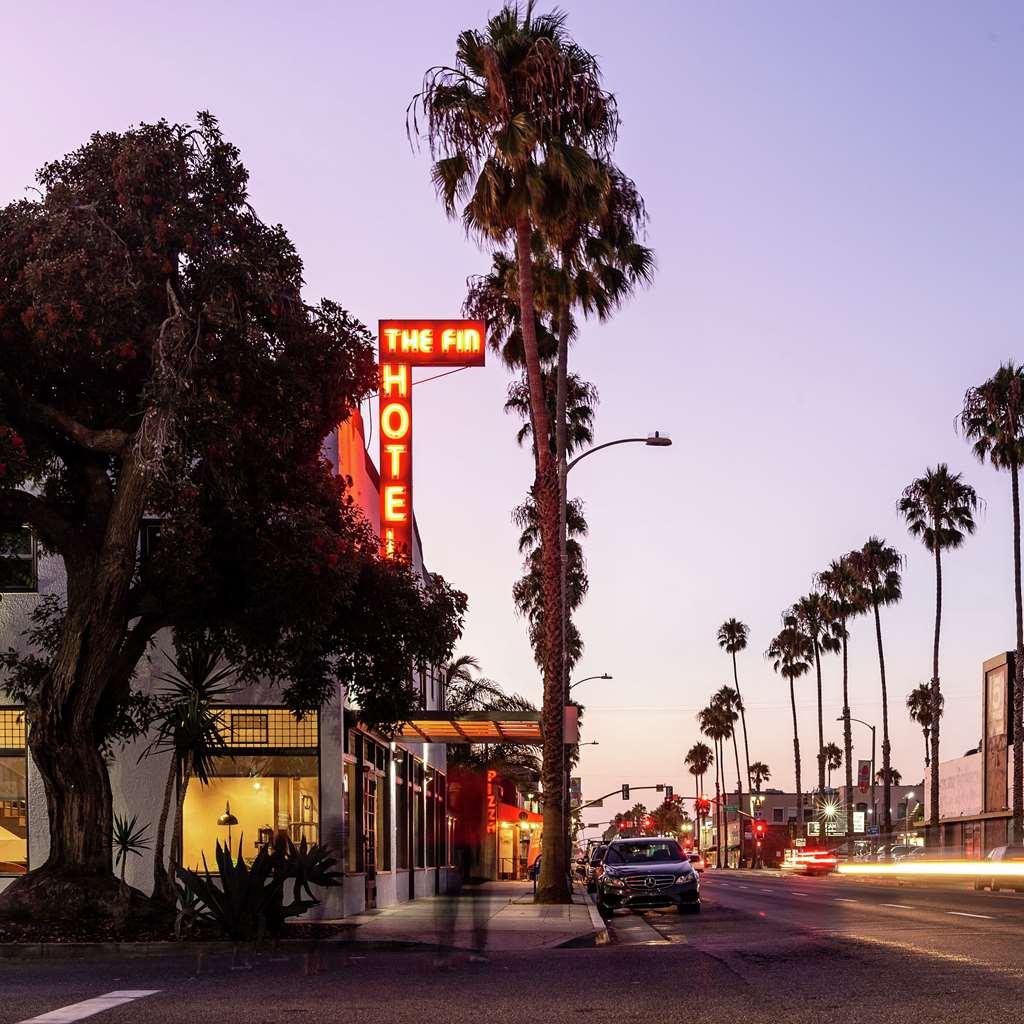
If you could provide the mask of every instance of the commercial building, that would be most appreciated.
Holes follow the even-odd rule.
[[[241,689],[221,714],[221,730],[228,752],[216,758],[214,776],[207,787],[193,781],[188,787],[180,826],[184,864],[201,867],[204,855],[210,864],[216,840],[242,842],[243,855],[254,856],[260,844],[280,833],[326,844],[339,857],[344,871],[343,886],[323,892],[326,915],[339,916],[447,890],[451,882],[452,819],[447,810],[446,749],[444,742],[388,741],[362,727],[340,684],[331,702],[299,720],[283,707],[277,690],[269,686]],[[0,890],[15,876],[43,863],[49,850],[46,805],[41,781],[26,750],[24,712],[0,693]],[[18,529],[19,545],[11,556],[0,560],[0,636],[4,645],[18,646],[33,607],[46,595],[62,593],[65,583],[61,559],[41,554],[30,531]],[[168,754],[144,755],[151,738],[144,737],[117,752],[109,768],[114,810],[155,826],[170,765]],[[351,493],[375,528],[379,528],[379,476],[367,453],[358,414],[327,439],[324,450],[336,472],[352,478]],[[160,677],[167,672],[171,635],[160,635],[150,657],[139,663],[135,685],[148,693],[161,688]],[[438,715],[445,704],[440,673],[427,669],[413,680],[426,714]],[[129,859],[126,881],[148,892],[152,884],[152,852]],[[423,551],[418,531],[414,529],[413,558],[416,569],[423,571]]]

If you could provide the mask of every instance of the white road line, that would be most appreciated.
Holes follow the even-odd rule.
[[[748,889],[749,887],[745,885],[737,885],[736,887],[740,889]]]
[[[855,903],[859,902],[858,900],[847,898],[834,898],[834,901],[840,902]]]
[[[776,890],[770,889],[759,889],[758,891],[762,893],[772,894]]]
[[[913,907],[906,905],[884,903],[879,906],[900,909],[906,909],[910,910],[914,908]]]
[[[116,990],[103,995],[86,1000],[18,1022],[18,1024],[70,1024],[96,1014],[131,1002],[137,999],[157,993],[162,990]]]
[[[800,896],[807,896],[808,894],[804,892],[796,891],[789,891],[790,894]]]
[[[946,913],[953,916],[958,916],[970,918],[983,919],[990,920],[994,919],[992,916],[988,915],[975,914],[963,912],[957,912],[947,911]]]

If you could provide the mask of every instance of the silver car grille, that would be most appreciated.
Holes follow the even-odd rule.
[[[624,881],[628,888],[644,892],[657,892],[669,887],[673,884],[676,876],[672,874],[636,874],[623,876]]]

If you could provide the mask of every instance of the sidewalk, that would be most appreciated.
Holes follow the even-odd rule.
[[[533,903],[533,885],[528,882],[491,882],[476,886],[466,886],[459,895],[437,896],[345,918],[340,923],[351,926],[350,939],[357,942],[410,942],[428,945],[490,951],[552,948],[574,940],[583,940],[600,933],[606,937],[605,927],[592,904],[583,894],[576,893],[572,905],[538,905]]]

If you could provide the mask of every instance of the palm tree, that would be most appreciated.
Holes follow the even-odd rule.
[[[456,684],[472,683],[474,679],[473,672],[480,672],[480,661],[473,655],[464,654],[454,659],[445,666],[443,670],[444,694],[448,694]]]
[[[939,649],[942,602],[942,550],[956,550],[976,528],[974,516],[980,502],[974,488],[963,480],[961,474],[951,474],[946,463],[940,463],[906,487],[898,504],[899,513],[906,519],[909,533],[921,537],[927,550],[933,553],[935,559],[936,603],[929,722],[931,749],[926,755],[926,766],[931,765],[930,782],[930,829],[935,840],[940,842],[939,815],[939,708],[942,702],[939,669]]]
[[[883,826],[885,835],[890,835],[892,828],[890,800],[891,796],[888,770],[891,765],[891,747],[889,738],[887,689],[880,614],[880,606],[898,603],[902,596],[900,569],[903,563],[903,557],[880,538],[871,536],[861,549],[852,553],[853,569],[864,592],[869,606],[873,610],[881,684],[883,737],[882,744],[883,769],[886,773],[883,794]]]
[[[759,798],[763,784],[771,779],[771,773],[768,765],[762,761],[756,761],[751,763],[750,768],[753,791]]]
[[[695,786],[694,820],[700,820],[697,811],[697,803],[701,797],[703,788],[703,778],[713,762],[714,758],[711,750],[704,742],[696,742],[689,750],[684,758],[684,764],[688,766],[688,771],[694,776]]]
[[[717,835],[716,847],[718,867],[728,868],[728,850],[727,817],[724,811],[723,795],[725,791],[724,760],[723,755],[724,741],[728,736],[731,726],[721,708],[713,703],[698,713],[698,723],[702,733],[713,741],[715,753],[714,762],[716,770],[715,787],[715,816]]]
[[[773,670],[788,680],[790,692],[792,713],[797,811],[797,837],[801,835],[804,820],[801,781],[801,767],[794,681],[810,670],[813,649],[810,639],[801,631],[793,615],[786,615],[783,621],[783,628],[772,641],[765,655],[772,663]]]
[[[712,703],[719,707],[728,726],[729,736],[733,741],[737,783],[737,804],[742,810],[743,804],[743,795],[741,773],[735,724],[743,710],[743,706],[739,694],[734,688],[723,686],[712,696]]]
[[[901,782],[901,773],[896,768],[881,768],[876,773],[876,779],[880,782],[898,786]]]
[[[853,801],[849,798],[853,791],[852,766],[852,737],[849,699],[848,648],[849,631],[848,626],[850,619],[863,612],[866,608],[863,591],[853,570],[850,555],[845,555],[832,561],[827,568],[818,575],[818,584],[833,602],[842,652],[843,678],[843,703],[845,782],[847,823],[846,830],[848,848],[853,836]]]
[[[557,178],[563,191],[574,195],[590,185],[596,176],[595,154],[606,155],[614,143],[618,123],[614,100],[601,86],[598,62],[569,38],[561,12],[535,16],[530,2],[522,12],[516,4],[507,4],[489,19],[484,30],[468,29],[458,35],[454,65],[439,65],[427,70],[421,90],[409,105],[409,134],[420,134],[420,120],[434,160],[432,178],[449,217],[460,216],[467,229],[491,241],[514,243],[523,351],[535,436],[552,437],[536,329],[537,305],[534,282],[535,231],[549,222],[544,183]],[[540,903],[569,902],[561,777],[563,765],[562,708],[566,697],[561,614],[547,614],[544,620],[544,788],[546,793],[542,867],[536,898]],[[556,462],[547,444],[536,444],[534,496],[541,528],[544,606],[561,611],[558,478]]]
[[[825,755],[825,764],[828,774],[828,788],[831,789],[831,775],[832,771],[837,769],[843,764],[843,752],[835,742],[831,741],[824,746],[823,751]]]
[[[834,604],[827,596],[817,591],[812,591],[797,601],[792,610],[801,629],[812,642],[817,683],[818,739],[818,791],[823,790],[825,783],[825,764],[821,665],[820,656],[822,651],[837,653],[840,648]]]
[[[908,696],[906,703],[910,718],[921,726],[924,738],[925,752],[925,766],[929,767],[932,762],[930,742],[931,733],[935,725],[933,702],[933,687],[928,683],[921,682]],[[944,702],[944,695],[940,693],[938,715],[941,719]],[[931,796],[933,804],[937,803],[937,796]]]
[[[154,897],[173,905],[175,900],[174,873],[180,861],[178,830],[172,831],[169,873],[164,863],[165,840],[170,821],[172,798],[177,784],[177,798],[174,821],[180,824],[185,797],[190,780],[194,777],[207,786],[213,774],[215,756],[227,750],[222,728],[220,708],[234,688],[227,683],[237,670],[222,663],[222,648],[204,632],[189,634],[179,631],[174,636],[175,657],[168,659],[174,671],[158,677],[167,686],[157,693],[156,735],[141,756],[170,753],[170,763],[154,843]]]
[[[960,428],[980,462],[989,460],[993,468],[1010,471],[1013,521],[1014,583],[1016,638],[1016,655],[1014,661],[1013,719],[1014,725],[1012,818],[1014,843],[1024,843],[1024,615],[1022,611],[1019,472],[1024,456],[1024,367],[1010,361],[1000,367],[992,378],[966,392],[959,420]]]
[[[736,655],[747,647],[749,636],[749,626],[732,616],[719,627],[717,635],[718,645],[731,656],[734,675],[734,687],[738,696],[740,717],[743,733],[748,793],[751,788],[751,770],[748,739],[745,721],[745,711],[739,689]]]

